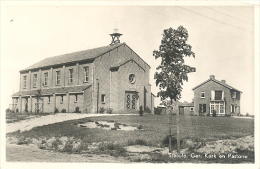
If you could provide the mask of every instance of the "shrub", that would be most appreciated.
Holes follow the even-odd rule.
[[[246,116],[249,116],[249,113],[246,113]]]
[[[108,108],[107,111],[108,114],[112,114],[113,109],[112,108]]]
[[[139,108],[139,115],[142,116],[143,116],[144,110],[143,112],[143,108],[142,104]]]
[[[151,113],[151,109],[147,106],[146,105],[145,112],[150,113]]]
[[[174,135],[173,137],[172,135],[171,140],[171,144],[173,149],[177,149],[177,140]],[[169,145],[169,135],[168,135],[163,139],[162,144],[166,147],[170,146]],[[183,144],[183,140],[180,140],[180,146],[181,148]]]
[[[104,107],[100,107],[99,112],[101,114],[103,114],[105,110],[105,108]]]
[[[7,108],[6,111],[6,113],[11,113],[11,109]]]
[[[87,107],[85,110],[85,113],[88,113]]]
[[[55,107],[55,109],[54,114],[59,113],[59,111],[57,107]]]
[[[17,107],[16,112],[17,113],[19,113],[19,109]]]
[[[66,113],[66,109],[62,109],[61,112],[62,113]]]
[[[81,113],[81,110],[80,112],[79,107],[75,107],[75,109],[74,113]]]
[[[133,141],[132,140],[128,140],[128,146],[137,145],[143,145],[147,146],[148,144],[145,140],[141,139],[137,139]]]
[[[162,111],[162,109],[158,108],[154,108],[154,114],[157,115],[161,115]]]
[[[126,150],[122,145],[118,144],[111,143],[107,143],[101,142],[103,143],[99,144],[98,148],[99,150],[110,154],[110,155],[118,157],[118,156],[122,156],[126,155]]]

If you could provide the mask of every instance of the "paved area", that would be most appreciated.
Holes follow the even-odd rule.
[[[127,115],[135,115],[133,114],[86,114],[68,113],[58,113],[58,114],[43,116],[36,118],[29,119],[27,120],[23,120],[19,122],[12,123],[8,123],[6,126],[6,133],[9,133],[14,132],[20,130],[21,132],[30,130],[34,127],[41,126],[45,125],[52,124],[69,120],[81,119],[82,118],[100,116],[108,116]]]

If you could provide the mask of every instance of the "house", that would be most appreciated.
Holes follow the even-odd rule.
[[[43,99],[40,106],[43,112],[53,112],[56,108],[60,111],[64,109],[67,112],[74,112],[77,106],[82,113],[97,113],[101,107],[105,109],[113,108],[113,113],[130,113],[139,110],[139,106],[149,107],[153,114],[154,108],[154,100],[151,91],[151,85],[149,84],[150,66],[136,53],[125,43],[120,43],[119,38],[122,34],[116,32],[111,34],[112,42],[110,45],[102,47],[71,53],[44,59],[20,71],[20,91],[12,95],[13,103],[13,107],[15,107],[21,112],[35,112],[37,103],[36,99],[37,89],[41,89]]]
[[[242,92],[235,88],[227,84],[225,80],[221,80],[221,81],[216,80],[214,75],[211,75],[209,79],[193,88],[194,94],[194,113],[198,115],[207,114],[213,115],[213,111],[215,110],[217,116],[225,116],[236,115],[240,113],[240,101]]]
[[[189,115],[194,115],[194,103],[192,102],[193,103],[189,103],[185,101],[183,103],[179,104],[179,114],[182,115],[186,115],[184,116]]]

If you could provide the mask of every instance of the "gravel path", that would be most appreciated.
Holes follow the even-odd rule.
[[[63,113],[58,113],[58,114],[43,116],[36,118],[34,118],[13,123],[8,123],[6,126],[6,133],[9,133],[14,132],[20,130],[21,132],[30,130],[34,127],[46,125],[61,122],[71,120],[79,119],[88,117],[105,116],[109,116],[128,115],[135,115],[133,114],[89,114]]]

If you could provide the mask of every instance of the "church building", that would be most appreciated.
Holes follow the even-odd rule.
[[[12,95],[13,104],[12,109],[21,112],[35,112],[37,101],[36,97],[38,89],[41,89],[42,96],[39,104],[42,112],[51,113],[57,109],[60,111],[73,112],[77,109],[83,113],[98,113],[100,109],[111,110],[112,108],[112,113],[132,113],[138,111],[140,106],[147,109],[150,109],[153,114],[154,108],[154,96],[151,92],[151,85],[149,84],[150,66],[136,53],[125,43],[120,43],[119,37],[123,34],[118,33],[116,28],[114,33],[110,34],[112,41],[110,45],[102,47],[81,51],[47,58],[36,63],[20,71],[20,91]]]

